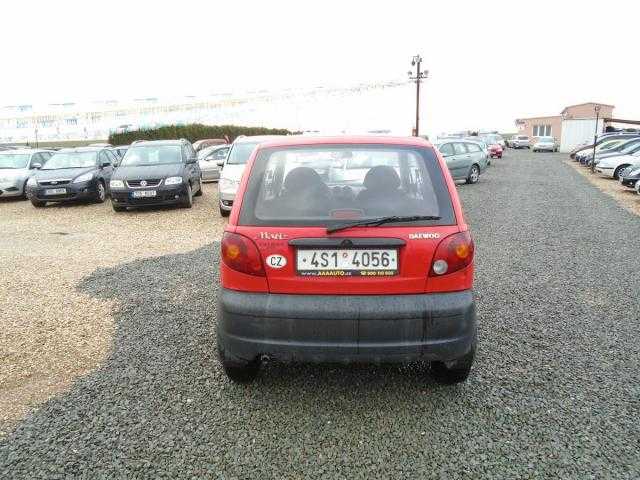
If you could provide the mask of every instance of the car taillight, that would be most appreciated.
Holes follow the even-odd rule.
[[[221,248],[222,260],[231,269],[247,274],[257,276],[265,276],[265,273],[261,257],[257,247],[251,239],[235,233],[225,232],[222,239]]]
[[[438,246],[435,253],[429,274],[429,276],[439,276],[455,272],[464,268],[471,264],[474,254],[474,244],[469,232],[465,231],[451,235],[442,240]]]

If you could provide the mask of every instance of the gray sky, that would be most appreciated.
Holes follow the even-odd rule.
[[[480,124],[513,130],[514,117],[558,113],[565,105],[590,101],[613,103],[619,117],[640,118],[639,71],[633,53],[638,41],[637,24],[640,1],[618,1],[612,9],[605,2],[585,1],[538,0],[534,2],[480,1],[413,2],[285,1],[200,1],[160,2],[108,0],[60,1],[4,1],[0,39],[3,66],[0,84],[0,105],[130,97],[199,94],[246,89],[281,88],[406,78],[411,56],[419,51],[432,75],[424,86],[424,122],[469,127]]]

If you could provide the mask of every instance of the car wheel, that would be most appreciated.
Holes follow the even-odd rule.
[[[27,182],[25,182],[23,186],[22,198],[24,199],[28,199],[27,186]]]
[[[229,217],[230,213],[230,211],[225,210],[221,207],[219,208],[220,212],[220,215],[223,217]]]
[[[227,377],[232,381],[236,383],[244,384],[252,382],[257,376],[259,372],[261,363],[260,359],[256,358],[250,361],[234,358],[232,359],[227,356],[223,350],[218,347],[218,355],[224,371]]]
[[[185,197],[181,205],[184,208],[191,208],[193,205],[193,194],[191,184],[187,184],[187,189]]]
[[[46,202],[37,200],[38,199],[32,198],[30,200],[32,205],[37,208],[41,208],[45,206],[46,204]]]
[[[121,212],[126,211],[126,207],[118,205],[117,205],[112,202],[112,207],[115,212]]]
[[[445,362],[435,361],[430,364],[431,373],[436,382],[443,385],[451,385],[463,382],[468,378],[474,361],[475,351],[475,344],[469,353],[468,353],[462,357],[451,362]]]
[[[199,183],[199,187],[198,192],[193,196],[199,197],[203,195],[202,182],[202,178],[200,178]]]
[[[613,177],[616,180],[618,180],[620,175],[621,171],[628,167],[630,165],[622,165],[618,167],[614,170]]]
[[[97,203],[104,203],[106,199],[106,190],[105,185],[101,182],[103,181],[99,181],[96,186],[96,193],[94,201]]]
[[[479,181],[480,171],[479,167],[477,164],[473,164],[471,167],[469,174],[466,180],[467,185],[468,184],[474,184],[478,182]]]

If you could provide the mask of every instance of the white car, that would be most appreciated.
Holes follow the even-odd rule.
[[[272,135],[264,136],[245,136],[239,137],[233,142],[224,162],[218,185],[219,195],[219,208],[221,216],[226,217],[230,215],[236,193],[246,165],[256,146],[271,139],[279,137]]]
[[[640,194],[640,181],[639,181],[637,182],[636,183],[636,187],[635,185],[636,192],[637,192],[639,196]]]
[[[532,147],[533,152],[539,152],[543,151],[556,152],[558,151],[558,144],[554,137],[548,136],[542,136],[537,138]]]
[[[604,175],[615,179],[619,179],[620,172],[627,167],[640,164],[640,150],[635,153],[630,155],[621,155],[602,159],[595,167],[596,171]]]
[[[230,148],[230,145],[223,144],[204,148],[198,152],[198,160],[202,175],[203,182],[214,181],[219,179],[222,166]]]
[[[0,197],[26,197],[26,183],[36,170],[44,165],[54,153],[46,150],[26,149],[17,149],[15,150],[4,150],[0,152]]]
[[[512,137],[509,143],[512,148],[516,149],[525,148],[529,149],[530,147],[530,140],[528,136],[524,135],[517,135],[513,137]]]

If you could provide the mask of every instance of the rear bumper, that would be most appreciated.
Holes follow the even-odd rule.
[[[222,289],[219,296],[217,333],[219,346],[227,356],[247,360],[263,355],[283,361],[340,362],[406,362],[418,360],[432,360],[448,361],[458,358],[469,352],[476,341],[477,320],[472,291],[436,294],[371,296],[361,295],[297,295],[248,293]]]

